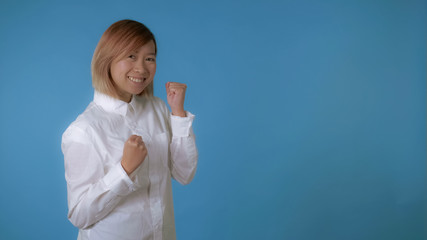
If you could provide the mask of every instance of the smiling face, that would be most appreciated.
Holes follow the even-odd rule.
[[[116,59],[112,62],[110,70],[116,93],[116,97],[121,100],[129,103],[133,94],[140,94],[153,80],[156,70],[156,51],[154,42],[151,40],[135,51],[130,53],[122,58]]]

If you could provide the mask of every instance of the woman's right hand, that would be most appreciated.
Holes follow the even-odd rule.
[[[147,154],[147,150],[141,136],[133,135],[132,134],[126,142],[125,141],[123,152],[123,156],[121,161],[121,165],[128,175],[130,175],[133,171],[137,169],[139,165],[143,162]]]

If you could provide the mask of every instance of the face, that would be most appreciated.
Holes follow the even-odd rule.
[[[116,59],[112,62],[111,69],[111,74],[116,87],[117,97],[121,100],[129,103],[133,94],[140,94],[153,80],[156,70],[156,59],[154,42],[151,40],[135,51],[130,53],[121,59]]]

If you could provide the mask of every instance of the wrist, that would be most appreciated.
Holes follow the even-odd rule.
[[[123,169],[126,173],[128,175],[130,175],[132,173],[124,166],[123,161],[121,161],[121,165]]]
[[[171,109],[172,115],[182,117],[186,117],[186,113],[183,106],[178,106],[180,107],[174,107],[172,108],[171,106]]]
[[[182,111],[172,111],[172,115],[182,117],[186,117],[186,113],[183,109]]]

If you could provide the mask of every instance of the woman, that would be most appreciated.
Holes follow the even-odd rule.
[[[62,140],[62,149],[64,156],[69,208],[68,217],[73,224],[80,229],[78,239],[175,239],[175,230],[171,184],[171,176],[182,184],[188,184],[194,176],[197,165],[197,150],[191,125],[195,116],[184,110],[186,84],[170,82],[166,83],[167,99],[171,112],[162,100],[153,96],[153,80],[156,69],[156,58],[157,48],[154,36],[148,28],[139,22],[128,20],[122,20],[111,25],[102,36],[95,50],[92,61],[92,79],[95,90],[94,98],[87,108],[64,132]]]

